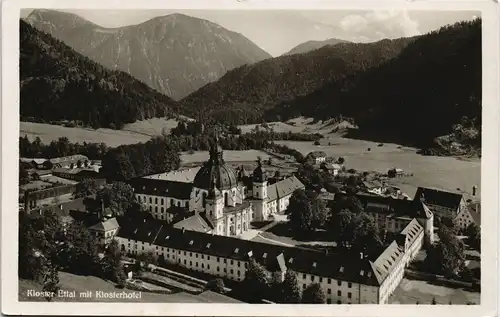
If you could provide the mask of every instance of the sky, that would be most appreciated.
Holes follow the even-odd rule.
[[[327,10],[317,11],[279,10],[230,11],[226,10],[59,10],[76,14],[103,27],[111,28],[141,23],[155,17],[176,13],[180,13],[208,20],[218,24],[225,28],[242,34],[273,56],[278,56],[287,52],[297,45],[310,40],[325,40],[331,38],[337,38],[357,42],[371,42],[386,38],[397,38],[424,34],[437,29],[445,25],[465,20],[470,20],[479,16],[481,12],[465,11],[411,11],[401,10],[379,11]],[[33,10],[23,10],[20,17],[25,17]]]

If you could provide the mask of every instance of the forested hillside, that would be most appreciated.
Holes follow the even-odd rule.
[[[239,124],[259,122],[263,120],[264,113],[280,102],[292,100],[299,96],[306,95],[320,88],[327,83],[340,81],[353,72],[368,69],[398,55],[401,50],[414,40],[414,37],[394,40],[384,40],[374,43],[363,44],[351,43],[341,43],[334,46],[325,46],[317,50],[306,53],[279,57],[262,61],[255,64],[243,66],[230,71],[217,82],[208,84],[180,101],[183,113],[190,117],[197,117],[224,122],[228,124]]]
[[[176,108],[176,102],[154,90],[126,73],[107,69],[83,56],[53,37],[38,30],[20,20],[20,89],[21,93],[20,106],[21,120],[44,122],[67,120],[80,123],[94,127],[107,127],[120,129],[124,124],[147,118],[165,116],[172,116]]]
[[[425,147],[433,147],[435,137],[441,137],[438,141],[444,147],[454,147],[453,141],[465,146],[480,147],[481,137],[481,29],[481,19],[468,22],[461,22],[420,37],[408,46],[395,58],[375,67],[355,72],[339,81],[334,81],[313,93],[289,103],[284,103],[267,113],[267,119],[273,120],[278,118],[282,120],[300,115],[324,119],[340,116],[352,118],[359,128],[355,135],[364,138],[395,141]]]

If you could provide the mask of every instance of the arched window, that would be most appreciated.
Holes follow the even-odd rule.
[[[155,198],[155,204],[158,204],[158,198]]]
[[[225,206],[229,206],[229,196],[227,192],[224,194],[225,204]]]
[[[149,198],[149,202],[151,205],[152,201],[152,198],[150,196]]]

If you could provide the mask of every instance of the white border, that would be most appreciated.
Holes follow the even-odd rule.
[[[456,317],[497,316],[498,284],[497,252],[498,248],[498,215],[499,171],[498,167],[499,123],[498,68],[499,44],[498,5],[493,0],[459,1],[430,1],[400,0],[396,1],[366,0],[337,1],[333,0],[193,0],[83,0],[78,1],[22,0],[7,0],[2,3],[2,97],[1,145],[2,149],[1,164],[2,255],[1,259],[2,279],[2,313],[20,315],[186,315],[208,316],[212,315],[255,316],[385,316],[452,316]],[[481,306],[425,305],[266,305],[232,304],[91,303],[34,303],[18,302],[17,259],[17,208],[19,105],[19,43],[18,41],[20,8],[125,9],[226,9],[251,10],[282,9],[363,9],[449,10],[468,10],[481,11],[483,32],[483,145],[481,186],[482,190],[482,275]]]

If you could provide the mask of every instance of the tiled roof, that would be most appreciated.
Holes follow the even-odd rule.
[[[314,158],[325,157],[327,156],[325,152],[323,151],[314,151],[307,154],[306,158]]]
[[[403,258],[404,254],[404,247],[398,245],[396,241],[393,241],[382,253],[374,262],[370,261],[371,267],[376,277],[378,285],[382,284],[385,279],[389,274],[397,265]]]
[[[149,229],[142,229],[142,223],[138,229],[136,223],[123,222],[123,225],[127,225],[131,228],[121,228],[117,236],[152,243],[159,246],[210,255],[245,261],[251,256],[259,263],[272,268],[280,267],[284,265],[288,268],[300,273],[305,273],[362,284],[377,286],[379,282],[369,260],[342,254],[328,254],[316,251],[263,243],[235,238],[167,227],[159,225],[145,226]],[[157,229],[156,239],[150,238],[155,235]],[[148,235],[140,232],[148,232]],[[137,233],[132,234],[136,229]]]
[[[196,213],[191,216],[173,224],[173,228],[189,230],[189,231],[193,231],[205,233],[211,230],[212,229],[211,225],[207,223],[203,217],[202,217],[197,213]]]
[[[470,204],[467,209],[468,209],[471,216],[476,225],[481,226],[481,205],[478,203],[473,203],[475,204]]]
[[[380,213],[391,214],[395,213],[399,216],[407,216],[411,218],[422,218],[429,219],[432,217],[432,213],[426,205],[419,201],[399,199],[395,199],[391,197],[386,197],[375,195],[371,195],[362,193],[358,193],[356,196],[363,206],[366,212]],[[337,193],[334,200],[346,198],[347,194],[344,193]]]
[[[186,200],[189,199],[192,191],[192,184],[183,182],[178,182],[159,179],[137,178],[130,180],[130,184],[134,189],[135,193],[151,195],[169,197]]]
[[[440,206],[453,209],[458,209],[461,200],[463,196],[461,193],[456,193],[435,189],[419,187],[415,195],[414,200],[419,200],[429,204]]]
[[[117,218],[111,218],[104,221],[100,221],[94,225],[89,228],[90,229],[96,230],[99,231],[108,231],[119,228],[119,225],[116,219]]]
[[[137,222],[136,220],[120,216],[117,220],[120,226],[120,228],[117,235],[120,237],[133,240],[149,243],[153,243],[162,227],[164,222],[154,219],[145,219],[141,222]]]
[[[267,190],[268,194],[268,199],[271,201],[282,198],[293,193],[296,190],[304,188],[304,185],[294,176],[292,176],[268,186]]]
[[[399,233],[407,236],[407,241],[411,246],[420,234],[424,229],[416,219],[415,218]]]
[[[143,178],[152,179],[158,179],[170,181],[183,182],[188,183],[192,183],[196,175],[200,168],[201,167],[192,167],[194,168],[190,168],[181,170],[177,170],[166,173],[157,174],[146,176]]]

